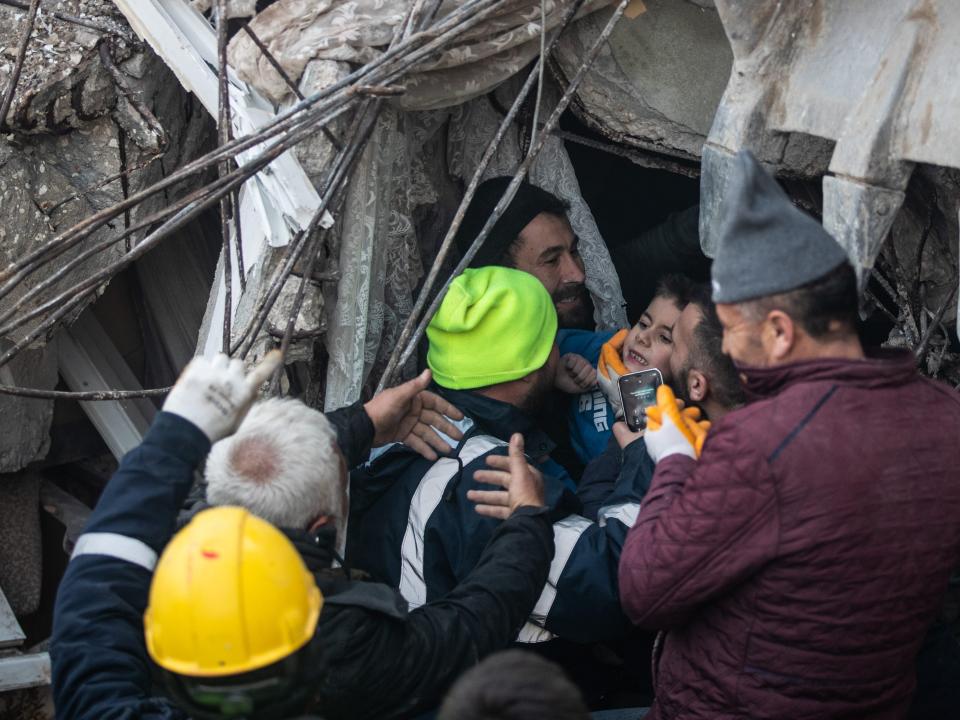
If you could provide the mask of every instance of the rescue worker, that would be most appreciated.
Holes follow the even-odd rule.
[[[332,573],[318,587],[291,543],[277,529],[239,507],[221,507],[201,512],[171,540],[176,515],[210,446],[235,430],[274,366],[262,366],[247,376],[239,360],[195,358],[178,380],[141,445],[126,455],[103,493],[78,543],[58,592],[51,649],[54,697],[58,719],[294,718],[311,711],[326,718],[400,718],[435,705],[458,674],[514,638],[541,591],[553,551],[553,539],[538,475],[525,471],[520,438],[511,448],[514,475],[525,479],[506,488],[514,504],[509,518],[497,529],[474,570],[445,599],[410,612],[400,596],[390,588]],[[366,443],[430,437],[437,410],[456,413],[440,399],[422,390],[430,380],[429,373],[380,395],[339,426],[369,429]],[[359,444],[341,439],[342,448]]]
[[[628,626],[619,606],[616,571],[620,548],[639,506],[629,487],[601,514],[600,522],[590,522],[579,515],[572,482],[550,457],[553,445],[533,419],[533,413],[552,386],[559,357],[555,339],[558,321],[550,296],[536,278],[517,270],[494,266],[467,270],[455,279],[427,330],[430,345],[427,359],[439,394],[466,416],[456,423],[464,435],[463,440],[449,442],[449,451],[435,463],[426,460],[401,445],[378,449],[369,464],[354,471],[350,482],[351,516],[347,537],[347,561],[398,589],[413,606],[444,597],[473,569],[505,508],[498,508],[492,519],[473,512],[473,501],[494,505],[504,497],[501,490],[482,487],[484,483],[499,484],[506,470],[506,442],[513,433],[522,433],[530,460],[544,476],[547,503],[561,519],[553,525],[558,552],[550,571],[550,579],[528,624],[519,636],[521,642],[542,643],[556,636],[575,642],[602,642],[619,638]]]
[[[749,153],[740,153],[713,270],[713,296],[723,328],[723,348],[737,364],[752,402],[721,417],[698,452],[698,436],[679,414],[665,387],[660,389],[659,428],[646,431],[646,448],[657,464],[653,482],[622,553],[619,576],[623,608],[638,626],[668,631],[658,660],[652,718],[730,720],[764,717],[821,720],[856,717],[871,720],[906,717],[914,689],[916,656],[960,557],[960,397],[951,388],[919,376],[911,351],[864,352],[855,330],[858,302],[855,275],[843,251],[818,223],[797,209]]]

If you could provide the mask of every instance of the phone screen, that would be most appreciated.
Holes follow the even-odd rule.
[[[645,428],[646,424],[645,408],[656,404],[657,389],[662,383],[662,376],[659,370],[652,369],[621,376],[618,381],[625,422],[631,430],[635,432]]]

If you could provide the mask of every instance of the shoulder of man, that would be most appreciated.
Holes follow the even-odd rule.
[[[408,604],[398,590],[382,583],[359,580],[349,580],[334,576],[331,572],[331,577],[317,576],[318,584],[324,599],[324,610],[321,614],[321,623],[324,619],[324,611],[329,619],[334,613],[329,610],[353,608],[358,609],[398,621],[406,621],[409,611]]]

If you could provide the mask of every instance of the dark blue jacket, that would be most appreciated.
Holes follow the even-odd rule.
[[[509,437],[515,432],[523,433],[528,456],[541,459],[554,445],[529,417],[512,406],[468,391],[452,391],[440,388],[440,392],[466,415],[459,424],[466,437],[460,444],[451,443],[451,455],[432,463],[401,445],[378,450],[369,464],[353,472],[351,480],[351,513],[347,544],[347,562],[372,573],[374,578],[399,589],[412,607],[444,596],[472,569],[498,522],[478,515],[465,493],[476,486],[474,471],[486,467],[486,457],[506,454]],[[630,475],[609,492],[607,506],[594,523],[570,510],[580,510],[563,481],[544,473],[548,502],[559,519],[554,525],[556,552],[547,582],[527,626],[518,639],[525,642],[540,642],[556,636],[576,642],[600,642],[618,639],[628,626],[619,604],[617,570],[623,542],[636,517],[645,483]]]
[[[552,532],[544,511],[524,507],[502,524],[475,569],[447,598],[409,613],[400,595],[383,585],[318,578],[326,599],[314,639],[308,644],[310,676],[324,718],[405,718],[436,705],[454,679],[483,656],[509,645],[528,615],[544,583],[553,549]],[[58,718],[99,720],[182,719],[187,715],[165,698],[153,695],[151,668],[144,641],[142,620],[156,559],[174,532],[175,519],[193,481],[193,473],[210,448],[207,439],[191,422],[161,411],[140,446],[128,453],[105,489],[78,544],[58,591],[51,649],[54,699]],[[356,421],[334,422],[338,429],[364,427],[363,417]],[[345,443],[347,454],[356,456],[358,443]]]
[[[632,500],[640,501],[651,485],[656,466],[646,450],[644,438],[640,438],[621,450],[615,437],[611,437],[604,452],[589,463],[585,469],[577,488],[577,496],[581,504],[581,514],[591,520],[597,520],[604,512],[604,508],[622,502],[619,498],[625,495]]]

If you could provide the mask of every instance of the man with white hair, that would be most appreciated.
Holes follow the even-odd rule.
[[[319,414],[293,401],[263,403],[234,443],[221,442],[236,431],[278,359],[269,359],[248,374],[239,359],[195,357],[177,382],[141,445],[128,453],[103,492],[79,541],[58,591],[51,648],[53,694],[59,719],[185,720],[189,718],[267,720],[321,716],[330,720],[387,720],[414,716],[436,705],[457,676],[485,656],[507,646],[530,613],[545,582],[555,547],[541,479],[526,466],[519,434],[511,444],[510,517],[498,527],[473,571],[444,599],[410,611],[395,588],[357,580],[344,568],[332,569],[334,523],[325,518],[305,519],[339,501],[310,493],[310,483],[341,489],[343,456],[333,446],[335,439],[351,462],[368,453],[370,444],[402,440],[437,458],[431,443],[442,441],[429,426],[446,427],[436,413],[460,414],[440,397],[426,391],[430,373],[339,412],[331,423],[343,432],[337,438]],[[284,521],[320,528],[314,546],[294,548],[276,528],[241,507],[218,507],[199,513],[175,535],[175,518],[212,443],[223,449],[223,467],[241,470],[244,483],[215,482],[213,495],[250,492],[245,501],[289,513]]]
[[[278,527],[296,530],[315,531],[332,521],[340,537],[348,507],[346,491],[346,462],[338,447],[336,430],[323,414],[294,399],[271,398],[254,405],[235,434],[213,445],[206,464],[207,502],[211,505],[239,505]]]

